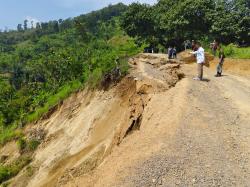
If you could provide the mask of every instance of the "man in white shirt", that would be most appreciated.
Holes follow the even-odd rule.
[[[203,48],[201,46],[200,42],[197,42],[196,44],[196,48],[199,50],[192,52],[189,53],[196,55],[197,62],[198,76],[193,79],[195,80],[199,80],[200,82],[203,78],[203,66],[205,62],[205,52]]]

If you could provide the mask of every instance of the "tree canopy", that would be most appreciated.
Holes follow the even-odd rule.
[[[249,0],[195,0],[197,1],[189,0],[159,0],[158,3],[152,6],[143,4],[135,3],[131,4],[125,13],[122,20],[122,26],[128,35],[135,37],[141,42],[145,41],[151,44],[155,44],[157,42],[163,45],[171,43],[180,44],[185,40],[189,39],[202,39],[205,37],[217,40],[226,44],[232,43],[245,44],[250,44],[250,20],[250,15]]]

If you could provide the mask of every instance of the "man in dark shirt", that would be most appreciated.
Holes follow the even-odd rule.
[[[223,49],[220,47],[218,47],[219,51],[219,64],[217,66],[217,74],[214,76],[219,77],[221,77],[222,73],[223,63],[224,63],[225,55]]]
[[[194,52],[195,51],[197,50],[196,43],[193,39],[192,41],[191,48]]]

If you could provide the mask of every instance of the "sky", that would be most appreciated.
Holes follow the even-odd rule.
[[[0,0],[0,29],[4,30],[5,28],[12,29],[16,29],[18,23],[22,23],[26,19],[35,23],[38,22],[43,22],[51,20],[57,20],[61,18],[64,19],[77,16],[81,14],[87,13],[91,11],[100,9],[110,4],[115,4],[121,2],[125,4],[129,4],[136,1],[142,3],[153,4],[157,2],[157,0]]]

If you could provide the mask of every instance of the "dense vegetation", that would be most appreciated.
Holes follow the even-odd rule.
[[[194,0],[160,0],[153,7],[145,4],[133,3],[126,12],[122,20],[122,28],[131,36],[137,38],[138,43],[148,42],[153,46],[160,44],[164,46],[169,45],[176,45],[180,48],[185,40],[201,40],[205,42],[216,40],[225,44],[235,43],[241,45],[250,45],[250,0]]]
[[[31,122],[38,119],[52,107],[76,90],[88,83],[93,87],[98,85],[104,74],[108,73],[116,66],[115,61],[119,57],[121,62],[127,57],[139,51],[134,42],[121,31],[119,24],[119,16],[128,8],[122,4],[118,4],[103,9],[99,11],[94,12],[71,19],[55,21],[51,21],[47,23],[38,23],[35,27],[27,28],[27,21],[24,21],[23,27],[20,23],[16,31],[2,32],[0,34],[0,103],[0,143],[3,143],[16,136],[20,136],[20,132],[13,129],[21,127],[28,122]]]

